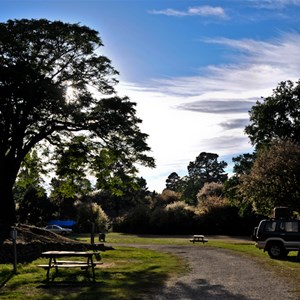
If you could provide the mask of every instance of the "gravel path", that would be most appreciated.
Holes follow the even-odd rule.
[[[237,299],[241,300],[252,299],[270,299],[274,300],[279,299],[300,299],[293,292],[293,287],[286,282],[282,281],[271,272],[264,269],[257,263],[250,259],[225,249],[221,249],[206,247],[202,247],[197,245],[189,246],[163,246],[152,245],[150,246],[142,246],[145,248],[167,252],[178,255],[188,261],[190,267],[190,271],[178,278],[171,279],[162,289],[151,295],[147,295],[144,299],[154,300],[173,299]]]

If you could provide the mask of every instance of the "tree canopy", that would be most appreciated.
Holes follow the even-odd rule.
[[[273,139],[280,139],[289,138],[300,143],[300,81],[294,83],[290,81],[285,82],[281,82],[273,92],[272,96],[265,98],[264,97],[262,102],[257,101],[256,105],[253,106],[250,112],[250,125],[246,126],[245,131],[249,137],[253,145],[257,146],[269,144]]]
[[[242,182],[240,186],[240,191],[244,197],[244,201],[250,202],[256,212],[267,215],[271,213],[273,208],[277,206],[287,206],[294,210],[300,210],[300,203],[299,199],[300,193],[300,145],[287,139],[282,141],[273,141],[270,147],[266,147],[262,148],[258,151],[256,159],[250,173],[242,177]]]
[[[112,67],[111,62],[108,58],[100,54],[100,49],[103,45],[96,31],[84,26],[42,19],[38,20],[10,20],[5,23],[0,23],[0,172],[0,223],[13,223],[15,219],[15,212],[12,189],[22,161],[28,152],[36,145],[42,141],[49,143],[54,147],[60,147],[64,145],[76,135],[83,135],[94,145],[94,149],[108,149],[130,163],[134,173],[133,163],[140,163],[150,167],[154,166],[154,159],[146,154],[150,149],[146,142],[147,134],[141,132],[139,128],[141,121],[136,115],[135,104],[126,97],[119,97],[114,89],[117,79],[118,72]]]
[[[227,175],[224,171],[224,169],[228,164],[224,161],[218,162],[218,154],[213,153],[201,152],[196,158],[194,162],[190,162],[188,166],[188,171],[189,177],[195,180],[199,180],[203,183],[202,186],[206,183],[215,182],[222,183],[227,179]]]
[[[180,177],[176,172],[172,172],[168,177],[166,180],[166,189],[176,191],[178,191],[180,186]]]

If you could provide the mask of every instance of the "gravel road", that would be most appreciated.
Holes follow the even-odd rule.
[[[177,299],[237,299],[241,300],[252,299],[270,299],[274,300],[293,299],[300,299],[293,292],[294,287],[288,284],[288,279],[284,281],[280,279],[273,273],[263,268],[257,263],[251,259],[247,258],[229,250],[205,247],[199,245],[187,246],[160,246],[152,245],[150,246],[142,246],[145,248],[172,253],[177,255],[188,261],[190,267],[190,271],[178,278],[173,278],[160,290],[151,295],[147,295],[144,299],[150,300]]]

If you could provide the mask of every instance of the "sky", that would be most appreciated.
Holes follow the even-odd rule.
[[[202,151],[219,154],[219,161],[224,160],[229,164],[225,172],[232,173],[232,158],[244,153],[251,153],[253,149],[248,137],[244,133],[244,128],[249,122],[249,109],[264,97],[272,96],[272,92],[281,81],[297,81],[300,77],[300,0],[130,0],[0,0],[0,23],[11,19],[32,18],[36,19],[43,18],[71,23],[80,23],[98,31],[104,45],[102,53],[111,59],[113,66],[120,72],[117,90],[120,96],[129,96],[132,102],[136,102],[137,116],[142,119],[141,130],[150,136],[147,141],[152,150],[150,154],[156,159],[156,169],[140,168],[140,175],[146,179],[149,190],[160,192],[164,189],[167,177],[174,171],[180,176],[187,176],[187,167]]]

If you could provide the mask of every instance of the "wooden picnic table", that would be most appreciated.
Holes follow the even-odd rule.
[[[209,241],[205,238],[205,236],[203,235],[193,235],[193,238],[189,240],[194,243],[197,242],[202,242],[203,244]]]
[[[50,270],[55,267],[55,274],[59,273],[58,272],[58,268],[79,268],[86,271],[86,276],[89,277],[89,269],[93,270],[92,271],[92,277],[95,282],[95,267],[96,263],[92,260],[94,255],[99,256],[101,252],[85,252],[79,251],[81,252],[73,251],[49,251],[41,253],[41,257],[50,258],[48,264],[40,265],[37,266],[47,270],[46,277],[49,282]],[[71,257],[75,258],[81,257],[87,259],[84,261],[79,261],[77,260],[73,261],[67,260],[57,260],[63,258],[69,258]]]

